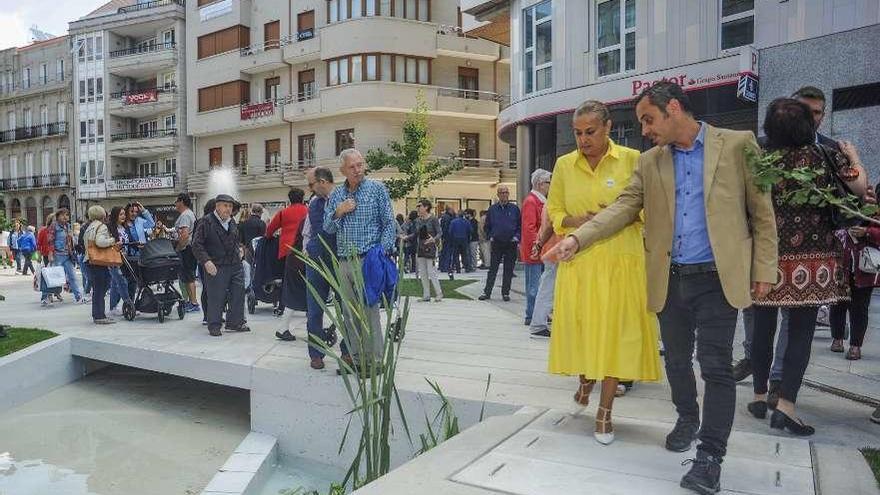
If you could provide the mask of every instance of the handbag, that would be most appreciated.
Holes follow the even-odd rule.
[[[859,253],[858,267],[860,271],[871,274],[876,274],[880,273],[880,249],[871,246],[863,247]]]
[[[51,266],[42,268],[41,273],[41,277],[46,288],[50,289],[63,287],[66,281],[66,277],[64,269],[62,266]]]
[[[840,176],[840,171],[838,165],[828,151],[827,147],[818,143],[817,147],[823,158],[823,161],[831,172],[833,182],[831,185],[835,190],[834,195],[839,198],[845,198],[849,196],[855,196],[849,186],[843,180]],[[842,229],[846,229],[861,224],[863,221],[858,218],[850,216],[840,209],[834,206],[829,206],[832,224],[836,227]]]
[[[88,263],[95,266],[114,267],[122,266],[122,259],[120,251],[113,246],[102,248],[98,247],[94,242],[90,241],[87,244]]]

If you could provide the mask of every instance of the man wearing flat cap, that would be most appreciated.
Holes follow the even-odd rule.
[[[226,316],[226,331],[250,332],[244,320],[244,296],[245,292],[241,258],[239,247],[240,241],[239,231],[232,217],[233,211],[240,204],[228,194],[220,194],[215,198],[216,204],[214,212],[206,216],[198,223],[192,242],[193,252],[205,275],[204,282],[207,292],[207,308],[208,328],[211,336],[220,336],[224,306],[228,297],[229,307]]]

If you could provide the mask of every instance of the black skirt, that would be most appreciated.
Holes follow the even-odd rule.
[[[282,304],[286,308],[298,311],[306,311],[307,306],[306,299],[307,290],[305,280],[305,263],[294,254],[290,254],[285,258],[281,300]]]

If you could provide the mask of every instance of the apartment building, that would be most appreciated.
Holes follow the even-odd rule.
[[[862,125],[871,105],[876,114],[879,72],[876,60],[864,56],[877,48],[880,1],[844,2],[829,0],[468,0],[463,9],[481,23],[469,33],[492,39],[509,40],[511,48],[511,104],[499,115],[499,135],[504,141],[516,145],[521,185],[527,184],[528,173],[539,167],[551,170],[557,157],[576,148],[570,122],[574,107],[590,98],[610,104],[614,122],[612,138],[622,144],[639,149],[650,148],[635,117],[633,100],[641,90],[658,81],[671,80],[681,84],[690,95],[698,118],[719,126],[759,131],[759,110],[775,97],[788,95],[798,87],[809,84],[822,88],[830,96],[842,92],[841,109],[854,110],[846,116],[835,114],[832,102],[822,130],[830,135],[855,139],[857,145],[878,151],[878,127]]]
[[[96,202],[106,206],[123,205],[135,198],[155,212],[169,212],[177,192],[183,189],[188,168],[182,164],[192,162],[192,141],[182,132],[186,127],[186,78],[185,12],[183,0],[113,0],[83,18],[70,23],[72,50],[74,111],[72,119],[76,172],[77,199],[84,206]]]
[[[15,47],[0,51],[0,209],[7,218],[22,218],[32,225],[41,225],[46,216],[60,207],[72,207],[73,190],[69,174],[70,139],[68,131],[68,118],[72,109],[70,88],[71,70],[68,37],[63,36],[20,47]]]
[[[496,185],[516,178],[510,163],[511,147],[497,138],[497,116],[508,87],[509,63],[507,48],[494,42],[465,36],[460,28],[458,0],[198,0],[187,3],[188,133],[194,137],[194,169],[188,180],[188,190],[195,195],[209,194],[211,170],[222,165],[233,168],[243,202],[261,202],[273,209],[283,206],[289,186],[305,186],[303,168],[320,164],[337,168],[339,151],[352,146],[365,151],[387,147],[388,140],[402,140],[402,123],[421,93],[428,104],[434,155],[463,161],[464,168],[430,189],[427,194],[443,204],[482,209],[494,198]],[[400,211],[414,208],[415,197],[396,205]]]

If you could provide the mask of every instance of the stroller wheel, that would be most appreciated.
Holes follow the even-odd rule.
[[[273,309],[273,312],[274,316],[279,317],[281,317],[284,313],[284,307],[282,306],[278,306]]]
[[[179,320],[183,320],[185,315],[185,310],[184,303],[185,302],[181,301],[177,303],[177,311]]]
[[[165,317],[167,313],[166,314],[165,308],[160,305],[158,309],[158,315],[157,313],[159,323],[164,323]]]
[[[122,310],[124,318],[128,321],[132,321],[135,319],[136,313],[134,306],[130,303],[124,302],[123,305]]]

